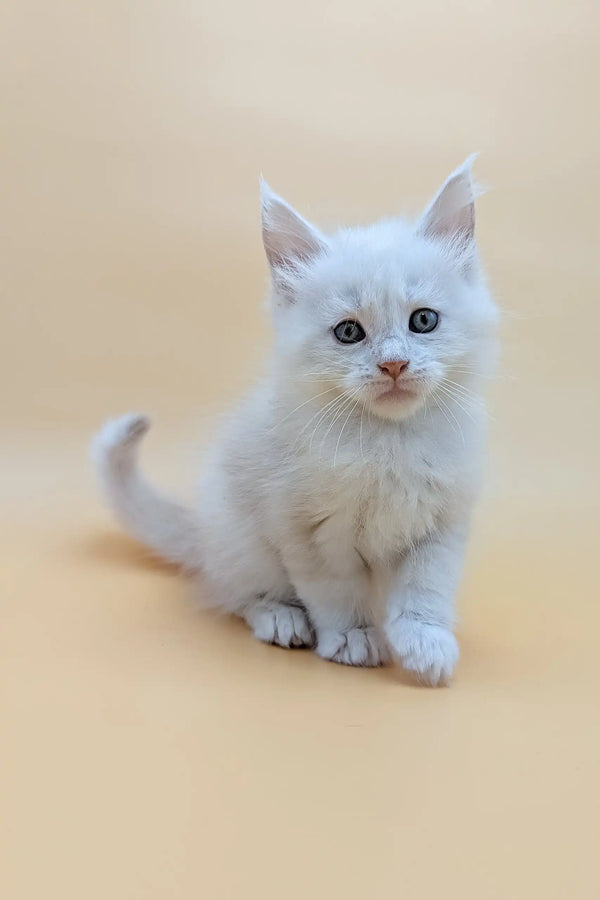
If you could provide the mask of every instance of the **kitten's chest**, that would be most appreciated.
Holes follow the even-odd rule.
[[[367,474],[363,485],[354,502],[353,518],[357,547],[368,561],[386,562],[392,560],[410,544],[422,538],[433,529],[447,502],[448,488],[446,480],[424,465],[411,466],[405,461],[403,466]]]
[[[333,491],[341,521],[345,521],[354,546],[370,564],[393,563],[410,545],[424,537],[435,528],[456,487],[458,478],[458,459],[446,445],[443,453],[436,435],[421,434],[384,437],[365,443],[364,454],[353,456],[351,446],[347,454],[338,459],[338,466],[324,476],[324,484],[330,478],[328,489]]]
[[[434,435],[430,440],[420,437],[398,440],[393,436],[388,440],[364,441],[362,449],[350,444],[339,453],[335,465],[324,460],[319,468],[307,466],[296,486],[297,490],[292,505],[308,524],[309,533],[315,533],[329,545],[335,535],[334,545],[343,555],[354,547],[369,565],[393,565],[410,545],[423,538],[437,526],[461,480],[459,460],[445,444],[442,450]],[[328,521],[327,529],[311,532],[315,525]]]

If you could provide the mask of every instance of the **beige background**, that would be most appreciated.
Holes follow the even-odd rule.
[[[598,36],[600,8],[596,2],[306,0],[302,4],[142,0],[9,0],[3,5],[2,320],[2,757],[3,897],[16,898],[345,898],[597,898],[600,759],[597,552],[599,517],[598,446]],[[271,337],[261,301],[266,271],[257,227],[258,172],[302,210],[326,225],[418,210],[449,171],[473,150],[481,151],[477,175],[494,189],[479,204],[479,234],[492,285],[505,311],[503,362],[491,392],[490,473],[477,521],[461,598],[462,659],[452,689],[422,690],[395,672],[351,670],[257,644],[241,624],[192,610],[184,583],[116,530],[97,500],[86,459],[88,437],[107,415],[141,407],[157,419],[144,459],[153,476],[185,492],[216,413],[253,381]]]

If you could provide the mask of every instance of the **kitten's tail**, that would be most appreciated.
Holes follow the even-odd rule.
[[[93,441],[91,451],[93,460],[104,493],[118,520],[132,535],[146,544],[157,554],[168,561],[178,564],[190,571],[199,569],[201,544],[198,522],[191,511],[156,491],[140,474],[138,467],[138,449],[142,438],[150,427],[150,420],[144,415],[129,414],[119,418],[108,421]]]

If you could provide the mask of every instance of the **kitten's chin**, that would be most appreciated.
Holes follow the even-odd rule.
[[[422,405],[423,400],[422,396],[413,390],[394,388],[380,394],[373,400],[370,408],[374,414],[381,418],[389,420],[398,421],[405,419],[412,415]]]

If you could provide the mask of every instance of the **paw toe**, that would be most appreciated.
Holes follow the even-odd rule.
[[[256,637],[263,642],[274,644],[287,648],[298,647],[309,647],[313,645],[314,639],[311,626],[305,611],[301,608],[282,604],[273,604],[255,611],[251,617],[247,617]]]
[[[375,667],[385,664],[388,660],[387,648],[382,636],[371,626],[366,628],[354,628],[344,632],[340,632],[333,630],[325,630],[319,633],[318,640],[317,653],[324,658],[338,663],[352,666]]]
[[[450,630],[439,625],[423,623],[416,620],[401,616],[387,625],[387,635],[393,651],[400,659],[402,665],[406,670],[414,672],[420,681],[431,686],[448,684],[458,660],[459,652],[456,638]]]

